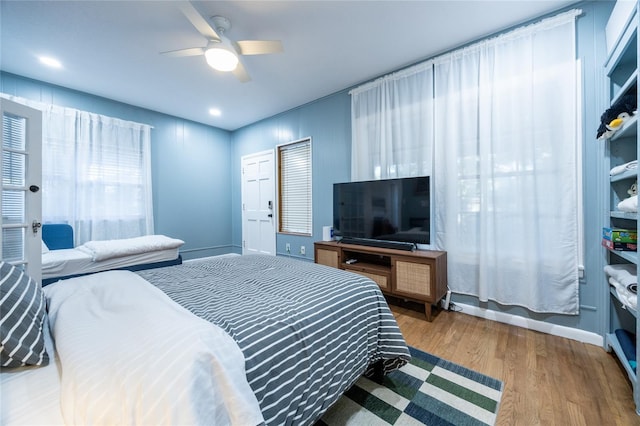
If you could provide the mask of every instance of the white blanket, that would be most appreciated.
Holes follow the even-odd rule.
[[[611,265],[606,265],[604,268],[604,272],[620,284],[627,288],[632,285],[637,285],[637,266],[634,264],[615,264]]]
[[[125,239],[97,241],[88,241],[77,248],[84,251],[92,256],[93,261],[99,261],[119,257],[154,251],[177,248],[183,245],[184,241],[172,238],[162,235],[150,235]]]
[[[629,212],[633,213],[638,211],[638,197],[637,195],[633,195],[623,200],[618,203],[618,210],[625,212]]]
[[[615,280],[614,278],[610,277],[609,282],[614,288],[616,292],[619,301],[625,306],[631,308],[634,312],[637,308],[637,294],[632,293],[629,289],[622,284]]]
[[[611,176],[619,174],[629,170],[637,169],[638,163],[637,159],[614,167],[610,170],[610,174]]]
[[[246,380],[243,355],[234,340],[218,327],[197,317],[174,302],[161,291],[134,273],[127,271],[111,271],[62,281],[45,287],[49,310],[49,320],[61,367],[61,410],[66,424],[124,424],[167,425],[185,424],[254,425],[264,421],[256,399]]]

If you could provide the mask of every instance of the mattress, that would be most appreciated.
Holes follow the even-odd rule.
[[[71,249],[66,249],[52,250],[42,254],[42,279],[46,279],[91,273],[127,267],[136,265],[166,261],[177,259],[179,252],[178,248],[161,250],[113,258],[97,261],[93,261],[91,255],[85,251],[75,248]]]

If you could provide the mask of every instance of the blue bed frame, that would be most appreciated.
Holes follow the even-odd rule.
[[[50,250],[54,250],[74,248],[74,239],[73,230],[71,226],[67,224],[44,224],[42,228],[42,239]]]
[[[67,224],[43,224],[42,229],[42,238],[44,242],[50,250],[54,250],[74,248],[74,241],[73,228]],[[179,254],[176,259],[172,260],[150,263],[133,265],[114,269],[121,270],[125,270],[136,271],[182,264],[182,258]],[[47,278],[42,280],[42,285],[44,286],[62,279],[64,279],[87,275],[87,273],[59,277]]]

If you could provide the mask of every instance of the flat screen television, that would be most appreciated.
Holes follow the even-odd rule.
[[[333,219],[334,235],[345,242],[386,247],[393,247],[393,243],[402,243],[398,246],[423,248],[430,244],[431,216],[430,177],[424,176],[358,182],[336,183],[333,187]]]

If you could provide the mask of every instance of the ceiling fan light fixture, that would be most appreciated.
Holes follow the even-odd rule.
[[[225,48],[221,46],[207,49],[205,53],[205,57],[208,64],[213,68],[219,71],[227,72],[235,70],[239,60],[236,54]]]

